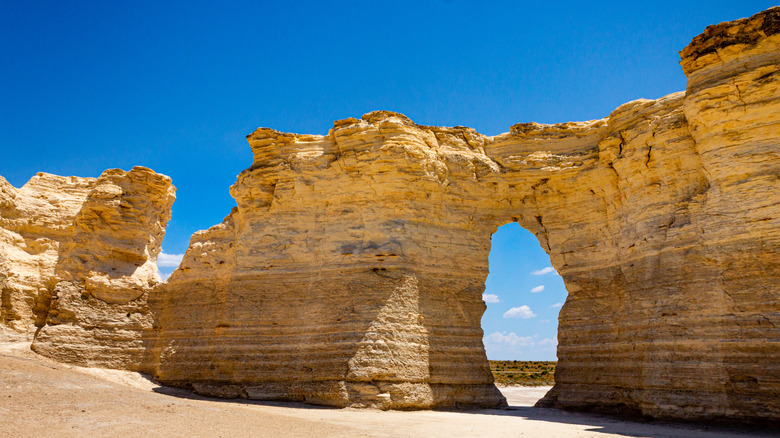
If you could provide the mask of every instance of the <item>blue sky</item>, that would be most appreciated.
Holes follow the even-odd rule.
[[[484,343],[490,360],[555,360],[558,312],[567,295],[563,280],[551,266],[549,256],[542,250],[537,238],[514,222],[500,227],[492,237],[489,264],[490,273],[486,282],[486,290],[483,298],[488,306],[482,320],[482,326],[485,333]]]
[[[182,254],[193,232],[220,222],[235,204],[227,191],[238,173],[251,163],[251,153],[244,137],[260,125],[290,132],[325,134],[334,121],[381,108],[401,112],[422,125],[468,125],[489,136],[507,131],[514,123],[534,121],[545,123],[602,118],[622,103],[639,98],[655,98],[686,88],[677,53],[708,25],[748,16],[774,5],[769,1],[537,2],[416,1],[412,2],[294,2],[22,1],[0,0],[0,174],[18,187],[39,171],[65,175],[97,176],[105,169],[143,165],[172,177],[179,190],[163,248],[166,254]],[[540,340],[555,338],[557,309],[548,307],[566,298],[563,285],[555,273],[532,277],[529,272],[549,266],[549,260],[528,232],[506,230],[508,243],[501,243],[505,229],[495,237],[487,292],[498,296],[500,303],[490,303],[482,323],[486,331],[490,358],[554,359],[554,348]],[[536,317],[502,318],[506,311],[516,307],[515,316],[521,315],[526,305]],[[531,293],[530,288],[544,284],[543,292]]]

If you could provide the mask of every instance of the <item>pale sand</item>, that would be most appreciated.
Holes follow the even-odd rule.
[[[525,436],[532,437],[589,437],[620,436],[643,437],[701,437],[772,436],[769,431],[734,429],[678,424],[634,422],[613,417],[531,407],[550,387],[502,388],[511,409],[451,412],[437,411],[407,412],[325,408],[293,403],[277,403],[207,399],[183,390],[161,387],[137,373],[76,367],[53,362],[31,352],[27,343],[0,343],[0,437],[226,437],[307,436],[328,437],[363,436],[388,437],[406,436],[447,437],[457,436],[482,437]]]

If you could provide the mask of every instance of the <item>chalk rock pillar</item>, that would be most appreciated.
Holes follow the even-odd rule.
[[[170,218],[175,189],[170,178],[138,166],[127,172],[117,169],[106,170],[94,183],[68,230],[67,237],[60,246],[58,261],[51,279],[51,300],[45,322],[36,335],[31,348],[38,353],[62,361],[80,365],[135,370],[145,369],[148,349],[146,343],[153,327],[153,318],[146,303],[148,293],[160,280],[156,264],[167,222]]]
[[[327,136],[305,136],[260,129],[247,138],[255,155],[254,165],[241,174],[231,191],[238,205],[222,224],[195,235],[180,268],[174,273],[157,301],[160,328],[158,378],[165,383],[191,385],[199,392],[213,395],[296,400],[340,406],[367,406],[402,409],[441,406],[499,406],[505,403],[493,382],[482,344],[480,320],[486,306],[481,298],[486,276],[490,236],[496,226],[478,216],[479,193],[461,193],[469,185],[448,180],[447,161],[434,132],[422,129],[400,114],[380,112],[338,122]],[[494,171],[495,163],[463,142],[468,154],[451,154],[455,159],[468,161],[469,172]]]

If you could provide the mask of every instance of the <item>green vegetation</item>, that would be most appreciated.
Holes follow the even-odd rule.
[[[501,386],[545,386],[554,384],[554,374],[557,362],[553,361],[494,361],[489,361],[491,369],[496,385]]]

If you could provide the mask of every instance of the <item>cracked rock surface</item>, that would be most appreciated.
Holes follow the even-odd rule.
[[[401,114],[379,111],[336,122],[327,135],[298,135],[262,128],[247,136],[255,158],[230,190],[238,205],[222,224],[195,234],[181,266],[155,294],[160,327],[154,371],[163,382],[193,386],[197,392],[219,396],[298,400],[340,406],[369,406],[401,409],[446,406],[499,406],[504,402],[493,386],[481,340],[480,319],[486,305],[480,299],[487,273],[490,236],[501,225],[515,221],[535,234],[565,282],[570,295],[560,313],[557,383],[541,405],[634,412],[653,417],[770,419],[780,417],[779,364],[780,144],[780,36],[772,29],[780,11],[776,8],[750,18],[711,27],[681,52],[683,68],[689,77],[688,90],[658,99],[627,102],[603,120],[550,125],[518,124],[507,133],[488,138],[467,127],[447,128],[417,125]]]
[[[42,326],[33,348],[58,360],[148,371],[166,384],[189,387],[206,395],[389,409],[502,406],[506,402],[493,384],[482,341],[480,323],[491,236],[500,225],[515,221],[536,235],[570,292],[559,316],[557,384],[539,404],[564,408],[629,412],[660,418],[777,421],[780,417],[780,51],[780,7],[747,18],[711,26],[680,53],[688,89],[661,98],[628,102],[602,120],[544,125],[525,122],[498,136],[484,136],[469,128],[423,126],[398,113],[378,111],[336,122],[327,135],[301,135],[260,128],[247,137],[255,159],[229,190],[238,204],[222,223],[194,234],[181,266],[161,285],[146,263],[154,262],[173,198],[169,179],[146,174],[146,197],[129,195],[110,170],[103,188],[99,180],[50,180],[68,189],[59,206],[38,200],[22,213],[15,201],[23,190],[0,184],[3,242],[0,264],[4,322],[17,331]],[[122,228],[129,232],[122,242],[107,238]],[[44,241],[38,237],[42,229],[53,230]]]
[[[156,264],[175,192],[169,178],[142,167],[135,167],[127,172],[117,169],[106,170],[99,178],[63,177],[40,173],[18,190],[0,178],[0,286],[2,293],[1,313],[5,337],[35,338],[32,347],[38,353],[66,362],[87,366],[139,369],[146,351],[145,339],[152,326],[152,318],[146,303],[147,292],[160,282]]]

